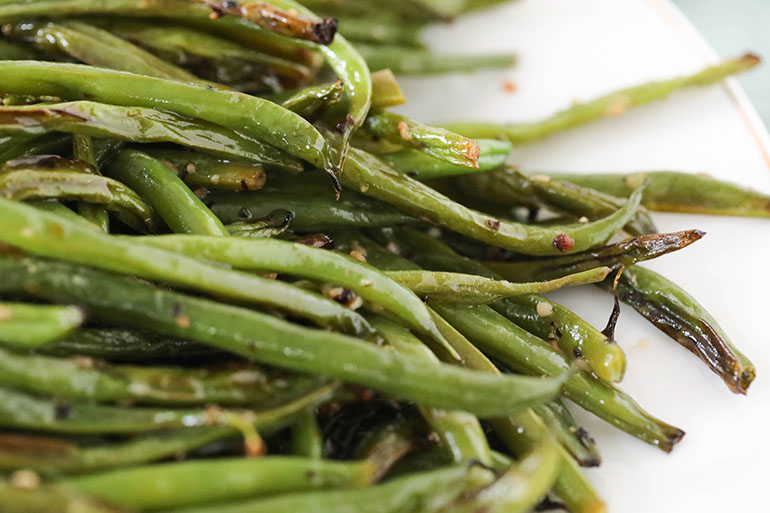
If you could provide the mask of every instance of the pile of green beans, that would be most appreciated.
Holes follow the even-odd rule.
[[[691,75],[633,87],[522,126],[465,123],[434,127],[387,110],[406,101],[394,74],[430,74],[512,66],[513,56],[436,55],[420,41],[420,30],[501,0],[268,0],[0,0],[0,511],[34,513],[222,512],[319,513],[527,513],[556,499],[573,513],[605,513],[607,507],[581,468],[601,465],[599,446],[570,414],[571,402],[643,442],[670,453],[685,432],[652,415],[619,388],[628,361],[614,334],[621,300],[703,360],[734,392],[746,394],[756,371],[707,310],[677,285],[637,264],[683,249],[705,236],[699,229],[657,234],[655,210],[770,218],[770,195],[698,175],[670,172],[601,175],[527,174],[508,164],[512,147],[669,95],[682,87],[707,85],[759,63],[751,54]],[[541,294],[590,283],[616,294],[616,306],[602,330]]]

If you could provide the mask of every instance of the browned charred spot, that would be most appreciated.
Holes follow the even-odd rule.
[[[616,326],[620,313],[620,306],[618,290],[618,283],[626,267],[621,266],[616,275],[613,282],[613,297],[614,299],[613,308],[606,327],[600,332],[607,337],[609,343],[615,343],[614,334]]]
[[[174,303],[172,306],[172,316],[177,317],[183,314],[183,308],[181,304],[179,303]]]
[[[345,133],[349,128],[355,125],[355,120],[351,114],[347,114],[344,120],[336,124],[336,130],[341,133]]]
[[[246,179],[241,179],[240,184],[242,189],[245,190],[249,190],[250,188],[248,183]]]
[[[16,169],[21,168],[27,168],[31,167],[47,169],[56,169],[64,167],[71,167],[73,161],[64,158],[58,155],[48,154],[42,154],[38,155],[30,155],[7,161],[3,167]]]
[[[574,248],[575,244],[574,240],[566,233],[561,233],[556,236],[551,244],[562,253],[570,250]]]
[[[239,218],[245,219],[249,219],[253,217],[253,215],[251,211],[245,207],[243,207],[239,210],[238,214]]]
[[[59,439],[33,435],[11,434],[0,434],[0,450],[5,453],[31,453],[38,457],[55,456],[65,456],[74,452],[76,448],[74,445]]]
[[[328,45],[332,43],[336,34],[338,26],[338,19],[330,17],[324,17],[319,24],[314,25],[313,31],[316,42],[322,45]]]
[[[478,160],[480,156],[480,148],[478,144],[475,140],[470,139],[466,139],[464,146],[464,153],[466,157],[470,162],[474,164],[473,168],[478,168]]]
[[[278,228],[282,228],[290,224],[293,220],[294,216],[293,212],[286,210],[281,209],[277,209],[270,212],[266,218],[267,224],[269,227]]]
[[[583,356],[582,349],[578,346],[577,346],[573,349],[573,353],[575,357],[576,358],[580,358]]]
[[[417,177],[419,173],[417,171],[413,170],[410,170],[406,172],[406,175],[412,178],[413,178]]]
[[[57,402],[54,407],[54,416],[55,420],[62,421],[67,420],[71,414],[72,410],[72,406],[68,403],[61,402]]]
[[[347,288],[341,287],[335,287],[328,290],[327,294],[330,298],[339,303],[348,307],[352,307],[359,299],[356,293],[351,290]]]
[[[499,220],[493,219],[487,219],[485,223],[491,229],[495,231],[499,230],[501,224]]]
[[[293,240],[293,242],[321,249],[334,249],[334,240],[326,234],[321,233],[317,233],[299,237]]]

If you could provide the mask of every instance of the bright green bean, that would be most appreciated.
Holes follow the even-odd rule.
[[[57,485],[76,489],[96,496],[115,504],[139,509],[143,511],[206,505],[213,508],[217,504],[273,495],[288,494],[317,489],[332,488],[336,489],[355,488],[370,484],[373,479],[373,467],[365,462],[336,462],[305,458],[276,456],[261,458],[224,458],[163,464],[109,472],[59,481]]]
[[[266,181],[266,175],[264,169],[259,165],[248,161],[220,159],[203,153],[177,150],[157,149],[148,149],[147,154],[162,162],[177,175],[193,190],[200,188],[223,190],[257,190],[262,188]]]
[[[645,104],[665,97],[673,92],[686,87],[711,85],[733,74],[751,69],[761,61],[756,55],[747,54],[739,58],[726,61],[693,74],[662,81],[651,82],[615,92],[588,102],[576,105],[542,121],[532,123],[512,124],[505,125],[471,122],[446,124],[447,128],[470,137],[483,138],[506,138],[515,145],[525,144],[551,135],[557,132],[571,128],[608,116],[618,116],[630,108]]]
[[[58,96],[72,100],[87,99],[116,105],[164,109],[189,117],[197,118],[235,130],[245,130],[252,136],[333,174],[337,166],[331,161],[330,148],[321,134],[303,118],[267,100],[237,92],[212,89],[197,85],[80,65],[26,61],[0,61],[0,73],[3,77],[0,92]]]
[[[285,153],[256,139],[214,124],[192,119],[170,112],[146,108],[117,106],[85,101],[16,107],[0,107],[0,133],[31,135],[56,131],[81,134],[110,139],[144,143],[169,142],[226,157],[243,158],[261,163],[268,167],[294,172],[302,171],[301,163]],[[14,153],[6,152],[12,158],[32,153],[51,153],[39,147],[43,143],[36,138],[29,149],[18,149]],[[70,136],[51,133],[61,139]]]
[[[430,337],[440,344],[445,344],[423,302],[407,287],[390,278],[374,268],[347,255],[281,240],[271,239],[222,239],[199,236],[161,236],[136,239],[140,243],[187,255],[192,255],[227,264],[237,269],[262,272],[278,272],[331,283],[349,288],[366,300],[385,307],[412,328]]]
[[[427,365],[423,361],[337,333],[307,328],[250,310],[165,290],[136,280],[59,262],[8,257],[0,259],[0,271],[10,278],[0,283],[0,292],[21,290],[50,299],[83,305],[92,316],[105,322],[129,324],[136,328],[150,329],[160,334],[201,342],[255,360],[289,370],[326,376],[371,387],[394,396],[414,401],[425,406],[463,410],[485,417],[511,413],[552,397],[558,390],[563,379],[546,379],[516,376],[493,376],[441,364]]]
[[[477,169],[452,164],[444,160],[438,159],[417,150],[405,150],[379,155],[380,158],[398,170],[417,180],[426,180],[471,173],[480,173],[493,170],[503,165],[506,161],[512,147],[509,142],[489,139],[480,139],[476,141],[480,149],[480,153],[477,164]]]
[[[9,346],[21,348],[29,348],[55,341],[68,335],[80,326],[84,320],[84,312],[79,308],[72,306],[38,305],[20,303],[0,302],[0,343]]]
[[[556,179],[594,189],[620,197],[628,196],[633,184],[644,182],[648,184],[641,204],[653,211],[756,217],[770,217],[770,196],[746,187],[719,180],[706,175],[664,171],[627,174],[569,174],[549,175]]]
[[[145,198],[172,231],[178,233],[193,233],[205,235],[224,236],[230,235],[221,222],[174,172],[161,162],[142,152],[135,150],[123,150],[105,169],[105,173],[130,187]]]
[[[425,50],[399,46],[381,45],[357,44],[356,47],[372,70],[391,69],[395,74],[414,75],[425,75],[475,71],[483,69],[498,69],[512,67],[516,61],[516,57],[512,55],[483,55],[479,56],[449,55],[444,55]]]
[[[491,303],[510,296],[546,293],[567,286],[595,283],[604,280],[611,270],[609,267],[600,267],[553,280],[540,282],[524,283],[515,283],[487,278],[475,275],[440,271],[390,271],[386,274],[391,278],[412,290],[415,294],[428,296],[437,300],[448,302],[470,304],[482,304]]]
[[[148,279],[152,279],[238,301],[279,308],[314,321],[323,326],[333,326],[358,334],[370,333],[371,329],[363,318],[349,309],[333,301],[282,282],[230,270],[170,251],[155,248],[95,232],[79,223],[74,223],[34,208],[0,198],[0,211],[5,224],[0,240],[17,246],[35,254],[88,265]],[[184,323],[183,314],[178,314],[178,322]]]

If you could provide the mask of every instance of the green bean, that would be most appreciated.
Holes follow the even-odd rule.
[[[555,400],[532,408],[545,423],[549,430],[559,442],[581,466],[588,467],[600,466],[601,458],[594,441],[583,428],[578,426],[569,410],[560,400]]]
[[[647,183],[642,205],[654,211],[757,217],[770,217],[770,196],[746,187],[718,180],[712,177],[700,174],[661,171],[627,174],[601,174],[579,175],[566,174],[550,175],[555,179],[598,190],[620,197],[628,196],[632,184],[643,182]]]
[[[266,181],[266,175],[263,167],[249,161],[220,159],[203,153],[176,150],[160,149],[148,149],[146,153],[163,163],[176,174],[193,190],[200,188],[223,190],[257,190],[262,188]]]
[[[344,17],[338,17],[339,25],[339,32],[356,44],[362,43],[375,44],[394,44],[418,48],[422,46],[416,27],[393,20],[371,17]]]
[[[33,49],[28,47],[28,46],[12,42],[5,39],[0,39],[0,60],[33,60],[39,57],[37,52]]]
[[[533,294],[549,292],[567,286],[595,283],[604,280],[611,270],[609,267],[600,267],[590,270],[568,275],[554,280],[540,282],[522,283],[514,283],[482,277],[476,275],[438,271],[391,271],[387,273],[389,277],[412,290],[415,294],[428,296],[433,299],[447,302],[469,304],[488,304],[512,296]]]
[[[108,68],[161,78],[200,83],[204,83],[193,75],[108,32],[93,26],[77,21],[47,22],[26,19],[22,22],[3,26],[3,34],[8,38],[28,42],[45,51],[57,50],[81,62],[94,66]]]
[[[441,410],[434,408],[418,407],[420,412],[433,431],[437,433],[441,440],[443,449],[451,458],[454,463],[459,463],[465,460],[473,459],[487,465],[491,464],[491,454],[483,431],[476,417],[465,412]],[[385,338],[387,342],[397,350],[424,359],[425,363],[438,361],[435,355],[418,339],[413,336],[404,328],[383,318],[373,316],[368,318],[372,324]]]
[[[196,449],[231,438],[238,438],[238,433],[235,429],[226,427],[194,427],[189,428],[154,431],[124,440],[105,443],[78,445],[66,439],[26,433],[0,433],[0,469],[5,471],[24,468],[49,476],[67,474],[78,474],[147,463],[185,454]]]
[[[513,168],[507,168],[492,172],[459,178],[454,189],[464,195],[469,195],[486,205],[490,203],[508,207],[520,205],[532,208],[544,208],[560,213],[564,213],[591,220],[607,216],[623,206],[622,200],[599,191],[553,180],[544,175],[529,177]],[[646,209],[641,208],[623,229],[634,236],[658,232]],[[644,185],[644,181],[640,181],[640,186]]]
[[[231,235],[242,237],[255,238],[276,238],[287,232],[295,215],[290,212],[285,210],[275,210],[270,213],[264,218],[245,222],[241,221],[228,224],[225,227]]]
[[[84,312],[79,308],[72,306],[38,305],[20,303],[0,302],[0,343],[7,346],[22,348],[28,348],[58,340],[66,336],[78,328],[84,322]]]
[[[405,513],[436,512],[449,505],[461,494],[467,490],[488,484],[491,478],[487,471],[465,465],[459,465],[397,478],[379,485],[353,490],[340,490],[309,492],[281,495],[271,498],[174,510],[174,513],[353,513],[364,511],[371,513]]]
[[[266,457],[262,458],[224,458],[163,464],[122,470],[68,479],[57,482],[57,486],[70,487],[101,498],[115,504],[144,510],[154,510],[216,504],[260,497],[329,488],[339,489],[356,488],[369,484],[373,478],[373,467],[365,462],[336,462],[294,457]]]
[[[480,149],[476,141],[452,133],[444,129],[428,126],[403,116],[382,110],[377,112],[370,113],[363,126],[373,137],[383,139],[400,146],[412,147],[430,156],[455,165],[473,169],[477,169]]]
[[[305,88],[292,95],[281,103],[283,107],[292,111],[307,119],[316,120],[330,107],[338,103],[342,97],[344,90],[342,82],[339,79],[330,85],[324,85]]]
[[[371,74],[372,80],[372,109],[381,109],[401,105],[407,102],[400,87],[392,71],[388,69],[382,69]]]
[[[755,376],[755,369],[751,361],[734,346],[727,335],[714,318],[688,293],[666,278],[650,270],[635,265],[630,267],[622,274],[618,283],[618,294],[621,300],[629,304],[662,331],[704,361],[727,385],[735,393],[745,394]]]
[[[491,484],[485,487],[468,497],[463,498],[453,505],[446,509],[447,513],[473,513],[481,511],[492,513],[524,513],[534,508],[548,492],[557,477],[560,465],[558,446],[552,440],[546,439],[537,447],[531,451],[519,462],[507,470]]]
[[[332,227],[368,227],[387,226],[417,222],[414,218],[400,212],[386,203],[363,196],[348,189],[339,201],[335,201],[334,196],[329,194],[328,187],[323,190],[313,187],[306,187],[302,182],[293,185],[272,187],[273,176],[269,184],[260,191],[252,193],[212,192],[202,200],[225,224],[241,221],[248,222],[252,220],[266,217],[276,210],[290,211],[293,219],[291,223],[292,229],[302,232],[324,231]]]
[[[359,150],[353,149],[340,176],[341,182],[348,187],[361,190],[365,194],[393,204],[403,212],[446,227],[472,238],[499,247],[533,255],[549,255],[581,251],[603,244],[633,217],[641,199],[642,188],[636,191],[623,207],[606,218],[585,224],[551,227],[538,227],[496,219],[453,202],[433,189],[394,170],[374,157]]]
[[[75,491],[48,487],[20,488],[4,482],[0,482],[0,502],[3,513],[59,513],[63,511],[68,511],[82,513],[130,513],[125,510],[112,506],[94,498]]]
[[[36,397],[0,387],[0,426],[13,429],[41,431],[68,434],[115,434],[138,433],[155,429],[166,429],[208,426],[226,426],[238,419],[264,432],[271,432],[290,424],[296,414],[309,407],[313,407],[328,400],[332,395],[337,385],[325,385],[290,403],[268,410],[173,409],[163,408],[107,406],[82,402],[74,403]]]
[[[374,268],[346,255],[291,242],[273,239],[223,239],[200,236],[159,236],[139,239],[140,243],[187,255],[192,255],[227,264],[237,269],[262,272],[277,272],[331,283],[349,288],[365,299],[386,308],[409,326],[440,344],[446,343],[438,332],[429,313],[420,298],[403,285],[395,281]]]
[[[230,79],[221,81],[229,82],[236,79],[245,73],[260,73],[267,69],[281,77],[302,83],[312,78],[312,70],[306,66],[283,58],[250,49],[231,41],[203,31],[179,25],[156,25],[141,21],[132,22],[121,18],[119,22],[107,21],[105,26],[122,37],[142,46],[147,47],[182,66],[191,65],[197,70],[202,71],[207,66],[215,69],[219,65],[225,72],[225,77],[220,73],[209,78]]]
[[[216,404],[268,408],[297,398],[321,387],[326,380],[265,370],[255,366],[239,366],[217,369],[187,369],[172,367],[116,365],[77,359],[65,359],[43,356],[16,354],[0,348],[0,385],[35,394],[52,396],[73,401],[122,402],[156,405],[195,405]]]
[[[480,149],[477,169],[451,164],[446,161],[435,158],[416,150],[403,150],[396,152],[379,155],[379,158],[390,164],[394,168],[419,181],[471,173],[480,173],[493,170],[503,165],[507,159],[512,147],[507,141],[502,141],[486,139],[481,139],[476,141]]]
[[[197,85],[80,65],[26,61],[0,61],[0,73],[4,78],[0,91],[5,93],[44,94],[76,100],[85,99],[125,106],[166,109],[181,115],[196,118],[236,130],[246,130],[251,136],[285,151],[334,175],[337,166],[330,161],[330,149],[323,136],[303,118],[267,100],[237,92],[212,89]]]
[[[534,295],[513,296],[491,306],[513,322],[541,338],[555,342],[566,355],[585,358],[595,374],[609,383],[621,381],[625,370],[625,355],[620,347],[568,309],[552,301]],[[472,273],[495,278],[500,278],[477,261],[462,257],[440,242],[413,230],[402,229],[387,234],[392,242],[413,254],[418,264],[435,269]]]
[[[136,328],[150,329],[160,334],[196,341],[274,366],[305,373],[315,373],[371,387],[394,396],[414,401],[425,406],[464,410],[482,416],[492,416],[514,412],[551,397],[558,391],[562,379],[545,379],[514,376],[490,376],[440,364],[426,366],[422,361],[337,333],[306,328],[254,311],[160,289],[149,284],[99,271],[58,262],[8,257],[0,259],[0,271],[10,278],[0,283],[0,292],[19,290],[49,299],[84,305],[90,314],[105,322],[129,324]]]
[[[35,352],[55,356],[69,356],[78,355],[102,359],[114,362],[141,362],[174,359],[186,359],[200,357],[210,357],[218,353],[215,349],[189,341],[164,337],[148,332],[141,332],[116,328],[87,328],[78,330],[60,339],[40,345],[34,345]]]
[[[356,334],[368,334],[371,330],[363,318],[349,309],[333,301],[282,282],[221,268],[177,253],[144,245],[138,246],[133,242],[95,232],[83,226],[28,206],[0,198],[0,212],[6,224],[0,239],[36,254],[88,265],[148,279],[152,279],[238,301],[278,308],[306,318],[324,326],[335,326]],[[184,315],[175,316],[180,323],[184,323]]]
[[[487,261],[482,264],[490,270],[508,280],[518,282],[525,280],[547,280],[601,266],[616,267],[629,266],[635,263],[652,259],[684,248],[701,239],[706,233],[699,230],[688,230],[673,233],[644,235],[622,241],[618,243],[582,253],[551,258],[505,262]]]
[[[493,69],[508,68],[514,65],[516,58],[512,55],[484,55],[478,56],[446,55],[436,54],[430,51],[401,46],[381,45],[357,44],[356,47],[372,70],[391,69],[395,74],[415,75],[425,75],[475,71],[483,69]]]
[[[292,446],[293,454],[315,460],[320,460],[323,456],[323,439],[315,412],[308,410],[297,418],[291,428],[292,438]]]
[[[751,69],[761,61],[756,55],[747,54],[739,58],[725,61],[693,74],[666,80],[651,82],[615,92],[582,104],[578,104],[541,121],[531,123],[511,124],[506,125],[468,122],[446,124],[447,128],[470,137],[479,138],[504,138],[516,145],[525,144],[551,135],[557,132],[571,128],[608,116],[612,117],[620,115],[630,108],[645,104],[665,97],[673,92],[686,87],[711,85],[733,74]]]
[[[73,135],[73,157],[89,164],[86,168],[96,174],[100,174],[98,170],[98,164],[95,153],[93,140],[90,136],[84,135]],[[109,214],[107,210],[102,207],[93,205],[88,203],[79,203],[77,207],[79,214],[106,233],[109,233]]]
[[[514,324],[492,309],[476,306],[464,309],[452,308],[436,303],[434,308],[451,322],[458,330],[488,353],[517,371],[541,374],[562,373],[568,365],[566,358],[554,352],[547,343]],[[684,433],[675,427],[668,425],[644,412],[632,399],[620,391],[586,373],[578,373],[571,376],[566,383],[563,392],[566,397],[620,429],[667,452],[680,440]]]
[[[0,162],[6,161],[38,154],[60,154],[65,152],[72,144],[72,139],[69,134],[53,133],[40,136],[30,136],[22,134],[13,134],[0,136]],[[2,119],[2,114],[0,114],[0,119]]]
[[[84,101],[78,101],[42,106],[0,107],[0,132],[22,135],[26,134],[35,135],[46,132],[61,131],[117,140],[147,143],[158,142],[171,142],[217,155],[253,160],[273,168],[295,172],[303,171],[301,163],[278,149],[235,131],[229,130],[214,124],[191,119],[169,112],[141,107],[124,107]],[[48,153],[40,140],[27,149],[20,149],[11,154],[10,158],[36,153]],[[59,139],[66,138],[69,143],[69,135],[55,134]],[[43,137],[53,137],[53,133]]]
[[[606,507],[578,466],[564,449],[560,449],[562,463],[560,472],[553,489],[564,501],[570,510],[576,513],[598,513],[606,511]],[[550,436],[543,422],[530,408],[514,417],[503,417],[490,419],[489,423],[506,446],[517,454],[522,454],[533,449],[543,439]],[[497,375],[501,373],[497,367],[448,322],[433,311],[435,322],[457,354],[461,356],[460,364],[468,368]],[[354,244],[366,251],[367,258],[381,268],[392,269],[420,269],[415,263],[385,251],[364,237],[353,237],[348,233],[334,235],[337,240],[350,246]],[[456,357],[439,354],[444,361],[458,363]]]
[[[75,173],[68,171],[55,171],[31,168],[19,168],[0,174],[0,197],[18,201],[37,199],[77,200],[101,205],[113,212],[126,224],[142,231],[157,229],[158,221],[153,209],[134,191],[120,182],[107,177],[91,174]]]
[[[193,233],[218,236],[230,235],[221,222],[203,203],[177,175],[164,164],[145,153],[135,150],[124,150],[104,169],[107,174],[134,189],[148,202],[174,233]]]

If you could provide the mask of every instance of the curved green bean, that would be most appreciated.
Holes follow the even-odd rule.
[[[569,275],[549,281],[525,283],[515,283],[487,278],[475,275],[440,271],[390,271],[386,274],[394,280],[406,286],[416,294],[447,302],[470,304],[482,304],[491,303],[510,296],[536,294],[549,292],[567,286],[580,285],[602,281],[612,270],[608,267],[600,267]]]
[[[0,213],[5,223],[0,239],[32,253],[158,281],[238,301],[278,308],[313,321],[323,326],[333,326],[361,335],[370,333],[371,329],[362,317],[346,307],[315,293],[309,292],[282,282],[230,270],[173,252],[144,245],[138,246],[130,241],[96,232],[84,226],[25,205],[0,198]],[[175,316],[180,324],[186,324],[185,315],[181,313]]]
[[[756,217],[770,218],[770,195],[745,187],[716,179],[707,175],[665,171],[625,174],[597,174],[577,175],[569,174],[549,175],[555,179],[598,190],[620,197],[627,197],[633,185],[644,181],[647,185],[642,204],[653,211]]]
[[[84,312],[80,308],[73,306],[40,305],[6,302],[0,302],[0,343],[7,346],[22,348],[29,348],[55,341],[67,336],[79,327],[85,320]]]
[[[225,236],[230,235],[221,222],[174,172],[161,162],[143,152],[136,150],[122,150],[105,168],[105,173],[130,187],[148,201],[148,202],[174,233],[194,233],[206,235]]]
[[[743,72],[756,66],[761,60],[756,56],[749,53],[739,58],[728,60],[693,74],[666,80],[651,82],[608,94],[588,102],[576,105],[544,120],[532,123],[512,124],[505,125],[468,122],[447,124],[446,128],[470,137],[483,138],[504,138],[516,145],[525,144],[551,135],[557,132],[578,126],[601,118],[618,116],[630,108],[645,104],[665,97],[677,90],[692,86],[706,86],[717,82],[733,74]]]
[[[113,212],[125,223],[142,231],[155,231],[158,227],[158,219],[152,207],[148,204],[133,190],[122,183],[113,179],[93,174],[79,173],[68,171],[53,171],[31,167],[26,169],[19,168],[0,174],[0,197],[18,201],[41,199],[75,200],[101,205]]]
[[[185,454],[196,449],[231,438],[238,438],[238,433],[234,428],[222,427],[194,427],[189,428],[154,431],[121,441],[106,443],[79,445],[67,439],[24,433],[0,433],[0,469],[7,471],[21,468],[29,469],[47,476],[54,476],[64,474],[80,474],[147,463]]]
[[[169,142],[221,156],[243,158],[261,163],[267,167],[294,172],[302,171],[302,163],[274,147],[236,131],[229,130],[216,124],[188,118],[171,112],[147,108],[118,106],[86,101],[77,101],[40,106],[0,107],[0,133],[36,135],[42,133],[57,131],[142,143]],[[39,138],[30,143],[30,149],[17,148],[13,153],[5,152],[11,159],[31,153],[48,153]],[[56,133],[57,141],[70,136]]]
[[[0,73],[4,78],[0,88],[0,92],[58,96],[72,100],[86,99],[116,105],[165,109],[181,115],[200,119],[235,130],[245,130],[252,136],[334,175],[337,167],[331,160],[330,149],[323,136],[303,118],[267,100],[237,92],[212,89],[197,85],[81,65],[27,61],[0,61]]]
[[[405,286],[392,279],[376,269],[347,255],[276,239],[222,239],[200,236],[160,236],[132,239],[140,244],[153,246],[181,254],[192,255],[227,264],[237,269],[262,272],[278,272],[331,283],[349,288],[365,299],[386,308],[415,330],[430,337],[439,344],[445,344],[422,300]]]
[[[357,488],[370,484],[374,478],[373,466],[365,462],[337,462],[306,458],[273,456],[261,458],[223,458],[162,464],[108,472],[58,481],[57,486],[69,487],[94,495],[115,504],[139,509],[143,511],[187,507],[199,505],[212,505],[267,496],[330,488],[338,489]]]
[[[178,409],[139,407],[106,406],[82,402],[66,402],[59,400],[41,398],[5,388],[0,388],[0,426],[6,428],[68,434],[118,434],[139,433],[156,429],[189,428],[207,426],[229,426],[237,420],[252,426],[261,432],[273,432],[289,424],[299,412],[322,403],[330,399],[336,387],[332,384],[320,387],[294,401],[272,409],[262,410]]]
[[[96,270],[58,262],[27,258],[3,257],[0,261],[0,272],[9,278],[0,283],[0,291],[24,291],[38,296],[82,305],[96,318],[106,322],[128,324],[136,328],[150,329],[160,334],[196,341],[274,366],[305,373],[318,374],[371,387],[394,396],[414,401],[425,406],[464,410],[484,417],[508,414],[550,398],[558,391],[563,378],[547,379],[516,376],[493,376],[441,364],[425,365],[424,361],[332,332],[307,328],[247,309],[184,295],[155,287],[150,284]]]
[[[492,203],[507,207],[516,206],[524,206],[530,208],[545,208],[552,211],[593,220],[608,216],[623,206],[623,200],[609,195],[604,191],[600,191],[554,180],[545,175],[530,177],[513,168],[505,168],[493,172],[457,178],[454,190],[463,196],[469,195],[485,205]],[[640,208],[624,228],[630,235],[640,235],[657,232],[655,225],[645,208]],[[645,182],[640,180],[639,185],[644,186]]]
[[[546,259],[527,260],[507,262],[487,261],[482,264],[505,279],[517,282],[528,280],[547,280],[601,266],[616,267],[621,266],[629,266],[635,263],[652,259],[684,248],[701,239],[706,233],[699,230],[689,230],[671,233],[643,235],[590,251]]]
[[[390,203],[403,212],[451,229],[474,239],[496,246],[526,254],[539,255],[550,255],[582,251],[603,244],[626,224],[634,215],[642,196],[642,188],[638,189],[621,209],[603,219],[579,225],[548,227],[538,227],[496,219],[453,202],[441,194],[421,183],[390,168],[375,157],[353,148],[340,177],[342,183],[365,194]]]
[[[475,513],[481,511],[492,513],[525,513],[535,507],[543,497],[547,494],[557,477],[560,465],[558,446],[550,439],[545,439],[522,459],[507,470],[492,483],[469,497],[465,497],[446,509],[447,513]]]
[[[746,394],[756,372],[753,363],[735,347],[717,321],[689,294],[677,285],[654,271],[634,265],[621,274],[617,291],[620,299],[629,304],[654,325],[705,362],[713,372],[720,376],[730,389],[735,393]],[[611,288],[611,283],[604,286]]]
[[[165,405],[200,405],[213,404],[246,406],[254,408],[269,408],[295,399],[321,387],[326,379],[266,370],[254,365],[215,369],[187,369],[176,367],[147,367],[96,363],[75,359],[64,359],[45,356],[17,354],[0,348],[0,385],[45,396],[52,396],[73,401],[118,402]]]

